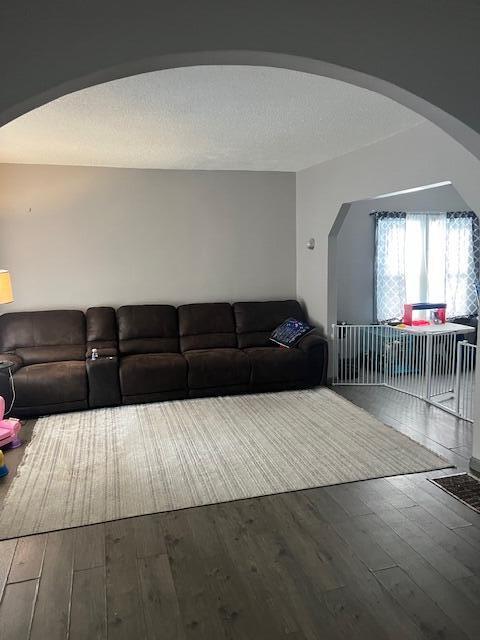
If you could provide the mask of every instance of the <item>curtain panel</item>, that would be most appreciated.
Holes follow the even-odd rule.
[[[445,286],[448,317],[465,316],[474,316],[478,314],[478,307],[477,286],[480,280],[480,234],[479,219],[473,211],[461,211],[453,212],[446,212],[446,227]]]
[[[395,212],[377,211],[372,213],[375,219],[375,246],[374,269],[374,317],[377,321],[400,320],[403,316],[404,305],[406,298],[406,285],[405,262],[406,240],[406,212]]]

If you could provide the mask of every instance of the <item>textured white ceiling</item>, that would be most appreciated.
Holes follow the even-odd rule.
[[[385,97],[336,80],[283,69],[242,66],[199,66],[147,73],[99,85],[62,97],[19,118],[0,129],[0,162],[175,169],[273,170],[296,171],[346,153],[412,127],[423,121],[421,117]]]

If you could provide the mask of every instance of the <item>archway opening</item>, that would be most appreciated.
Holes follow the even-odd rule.
[[[357,85],[362,85],[385,95],[389,95],[404,104],[408,104],[416,111],[425,115],[447,130],[453,133],[457,139],[462,139],[462,135],[459,131],[459,123],[445,114],[439,112],[430,105],[412,95],[382,81],[333,65],[321,65],[321,63],[299,59],[271,56],[267,55],[264,59],[266,63],[276,68],[282,66],[306,70],[310,73],[317,75],[321,67],[324,74],[331,77],[341,77]],[[229,54],[231,63],[237,64],[240,59],[244,60],[245,53],[237,54]],[[114,71],[109,70],[104,77],[112,73],[114,78],[117,73],[120,77],[127,70],[118,68]],[[73,89],[73,84],[69,87],[64,86],[55,90],[59,95]],[[80,84],[88,85],[99,80],[99,77],[81,80]],[[149,63],[153,69],[163,65],[158,59]],[[179,63],[179,60],[170,60],[165,66],[174,66]],[[206,54],[203,61],[210,61],[218,55],[211,56]],[[467,189],[469,199],[473,192]],[[479,198],[479,194],[473,193],[473,198]],[[184,59],[182,64],[188,64],[188,59]],[[252,54],[252,61],[258,54]],[[468,134],[470,130],[464,129],[464,133]],[[256,59],[262,59],[262,54]],[[46,95],[41,98],[43,102]]]
[[[438,407],[462,420],[447,420],[446,424],[461,434],[461,454],[469,457],[471,432],[465,421],[473,422],[475,413],[475,382],[478,321],[478,296],[480,237],[478,217],[449,180],[436,184],[413,187],[342,205],[329,235],[329,317],[332,322],[332,354],[331,372],[334,383],[343,395],[368,409],[372,402],[380,403],[386,421],[398,427],[406,422],[415,430],[421,413],[426,427],[425,436],[448,448],[448,436],[436,434],[435,421],[441,420]]]

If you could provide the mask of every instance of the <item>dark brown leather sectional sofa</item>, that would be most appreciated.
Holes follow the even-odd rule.
[[[0,316],[0,360],[12,361],[16,395],[13,413],[18,416],[33,416],[72,410],[195,397],[302,388],[324,383],[327,369],[327,343],[320,335],[309,334],[293,349],[278,347],[268,339],[272,330],[290,316],[304,321],[304,313],[296,300],[287,301],[189,304],[178,307],[160,304],[123,306],[116,310],[109,307],[93,307],[86,311],[48,311],[7,313]],[[3,375],[1,394],[7,394],[6,379]],[[99,359],[91,360],[92,348],[97,349]]]

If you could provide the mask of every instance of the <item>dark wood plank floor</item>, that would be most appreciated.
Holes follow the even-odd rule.
[[[480,638],[480,516],[453,499],[425,479],[445,472],[434,472],[359,482],[142,517],[0,542],[0,639],[135,639],[188,640],[192,639],[293,640],[367,639],[371,640],[458,639]],[[415,399],[385,388],[340,388],[336,390],[385,421],[449,459],[462,470],[466,469],[471,446],[471,426]],[[12,474],[0,484],[0,501],[12,479],[23,450],[13,451],[6,456]],[[28,438],[32,424],[23,429]]]

